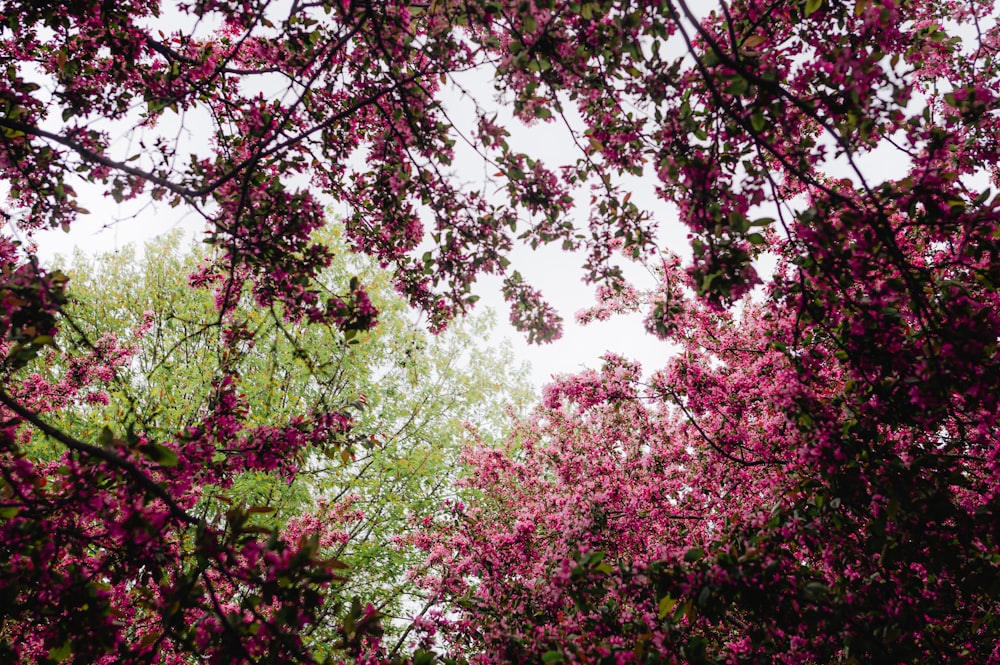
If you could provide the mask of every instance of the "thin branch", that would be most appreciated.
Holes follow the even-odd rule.
[[[7,393],[4,388],[0,387],[0,403],[28,422],[46,435],[58,441],[72,451],[101,460],[122,471],[149,494],[163,501],[174,518],[184,523],[194,525],[200,524],[202,521],[190,515],[158,484],[149,477],[143,470],[130,460],[126,459],[103,447],[97,446],[81,441],[44,421],[40,416],[19,403]]]

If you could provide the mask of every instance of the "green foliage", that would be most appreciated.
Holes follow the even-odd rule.
[[[252,426],[283,425],[296,415],[322,410],[350,412],[356,423],[347,440],[333,442],[299,462],[300,471],[291,483],[271,474],[244,473],[230,489],[206,488],[203,511],[243,510],[251,522],[270,529],[314,509],[318,503],[350,503],[346,541],[324,554],[349,565],[343,598],[356,596],[374,604],[384,617],[399,617],[414,606],[405,573],[424,558],[405,544],[405,537],[452,495],[458,455],[472,427],[480,439],[494,440],[504,436],[508,404],[518,411],[532,397],[525,368],[515,363],[508,346],[487,347],[491,316],[470,317],[438,336],[429,335],[410,319],[406,304],[395,294],[388,275],[348,250],[335,223],[323,237],[337,258],[321,279],[332,295],[361,282],[379,311],[379,325],[369,332],[345,333],[330,325],[288,322],[279,308],[261,309],[245,293],[233,316],[219,317],[211,292],[187,287],[188,276],[198,270],[199,256],[183,248],[179,233],[150,242],[140,258],[132,247],[90,259],[78,252],[68,267],[70,300],[61,322],[65,355],[55,351],[31,369],[54,381],[67,372],[66,357],[100,348],[99,336],[115,335],[119,346],[136,345],[133,359],[106,384],[107,404],[83,399],[51,415],[55,425],[85,440],[130,439],[141,433],[153,440],[170,439],[201,423],[215,396],[214,381],[231,375],[247,406],[247,419]],[[223,338],[250,332],[254,342],[223,343]],[[47,456],[48,441],[35,440],[32,455]],[[147,451],[152,458],[164,452],[157,448]],[[330,612],[346,611],[333,604]]]

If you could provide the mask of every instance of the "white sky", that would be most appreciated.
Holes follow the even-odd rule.
[[[646,371],[655,370],[665,362],[669,345],[645,333],[640,315],[622,316],[581,326],[575,322],[575,313],[593,304],[593,289],[581,283],[583,256],[548,247],[534,252],[526,248],[517,252],[516,265],[527,281],[541,290],[564,318],[564,336],[552,343],[543,345],[528,345],[523,334],[513,329],[507,319],[509,310],[500,293],[501,284],[499,278],[489,277],[482,279],[476,291],[481,297],[477,307],[490,307],[496,312],[497,323],[494,338],[510,340],[518,358],[529,363],[533,382],[538,389],[555,374],[576,372],[585,367],[599,367],[601,355],[609,351],[640,361]],[[39,254],[43,261],[50,261],[58,254],[69,257],[76,247],[90,255],[116,250],[130,244],[140,246],[145,242],[180,225],[194,235],[194,230],[177,219],[172,209],[149,210],[145,215],[104,227],[100,219],[99,207],[94,205],[92,214],[81,219],[68,234],[58,230],[49,230],[36,234]],[[682,231],[679,241],[686,242]],[[636,270],[635,274],[640,278],[643,272]],[[113,289],[125,285],[108,285]]]
[[[534,385],[539,388],[555,374],[576,372],[585,367],[599,367],[601,355],[609,351],[640,361],[647,371],[658,369],[665,360],[669,346],[644,332],[640,314],[581,326],[575,322],[575,313],[593,304],[593,287],[581,284],[583,253],[567,253],[554,246],[533,251],[527,247],[515,250],[511,268],[520,271],[528,283],[539,289],[564,319],[564,336],[547,345],[531,345],[508,322],[509,308],[500,295],[501,281],[488,276],[476,287],[480,307],[491,307],[497,314],[496,338],[509,338],[519,358],[530,363]],[[70,256],[75,247],[91,255],[111,251],[132,243],[141,249],[143,242],[179,226],[196,238],[204,226],[198,214],[143,200],[118,204],[94,191],[79,190],[81,205],[92,213],[81,217],[68,234],[58,229],[36,233],[39,257],[48,262],[58,254]],[[574,161],[578,154],[564,127],[554,122],[526,127],[511,119],[508,111],[493,100],[493,88],[486,75],[470,73],[460,81],[462,87],[473,92],[482,106],[495,109],[511,131],[510,147],[540,158],[552,169]],[[660,227],[660,245],[684,256],[690,256],[686,233],[667,206],[654,196],[651,183],[634,179],[632,202],[653,212]],[[492,173],[470,149],[458,145],[455,165],[456,173]],[[460,125],[472,126],[473,117],[470,104],[460,102],[456,93],[446,102],[449,114]],[[640,266],[625,266],[626,274],[639,288],[652,286],[651,278]],[[579,206],[576,211],[579,226],[586,229],[588,210]],[[589,201],[589,191],[580,191],[580,201]]]

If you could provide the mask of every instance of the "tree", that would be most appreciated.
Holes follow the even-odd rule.
[[[612,299],[629,292],[614,264],[617,253],[651,260],[656,227],[621,186],[622,175],[648,175],[692,232],[693,264],[683,271],[667,265],[661,291],[649,295],[649,328],[680,343],[684,352],[653,385],[651,417],[677,423],[671,436],[697,435],[697,466],[762,482],[761,489],[681,558],[649,563],[644,576],[676,650],[644,650],[645,658],[788,662],[996,660],[997,628],[997,328],[997,183],[997,23],[993,3],[796,0],[722,2],[706,15],[682,0],[658,3],[545,1],[244,4],[222,1],[181,7],[190,23],[158,31],[159,4],[5,2],[2,164],[29,226],[70,224],[79,213],[73,178],[93,181],[121,200],[141,193],[203,213],[220,253],[195,282],[213,287],[223,317],[248,293],[263,307],[281,303],[288,317],[361,330],[375,319],[359,285],[331,297],[315,279],[330,257],[309,238],[322,224],[322,195],[352,206],[346,226],[353,246],[392,268],[396,285],[438,326],[471,304],[470,285],[483,272],[503,273],[513,319],[543,341],[557,334],[556,314],[507,262],[514,242],[558,243],[587,252],[587,273]],[[223,389],[215,406],[184,442],[136,442],[154,461],[63,436],[85,469],[100,468],[162,512],[143,519],[187,534],[183,487],[158,467],[176,455],[217,482],[203,453],[238,439],[252,451],[267,440],[297,451],[302,429],[231,431],[232,399]],[[523,122],[566,122],[581,151],[558,166],[517,151],[503,122],[481,107],[471,131],[454,129],[442,100],[449,75],[481,68]],[[13,368],[52,342],[65,276],[43,271],[4,241],[3,328]],[[261,633],[227,636],[226,654],[306,659],[297,640],[315,596],[283,599],[303,613],[268,615]],[[59,404],[3,394],[11,419],[4,441],[7,483],[27,498],[40,491],[21,469],[15,424]],[[54,526],[21,499],[7,504],[6,535],[26,553],[42,552]],[[470,142],[499,173],[480,188],[449,175],[457,141]],[[286,547],[287,588],[307,594],[310,553]],[[320,413],[312,439],[347,436],[342,419]],[[573,193],[591,188],[591,215],[585,227],[572,219]],[[204,140],[179,141],[176,125],[209,128]],[[594,657],[591,652],[553,649],[546,659]],[[765,254],[779,261],[773,276],[758,270]],[[54,589],[50,607],[62,608],[69,594]],[[13,530],[36,528],[43,534],[18,541]]]
[[[465,456],[471,475],[463,482],[475,490],[462,506],[447,510],[421,540],[433,570],[423,581],[437,596],[439,610],[426,625],[425,646],[476,662],[940,662],[993,662],[996,658],[997,556],[991,533],[995,498],[985,457],[953,439],[951,424],[929,431],[919,422],[891,422],[881,412],[869,422],[862,407],[873,408],[868,386],[857,389],[849,357],[818,335],[789,354],[798,331],[794,317],[779,319],[772,308],[748,305],[739,317],[707,309],[675,289],[646,294],[658,312],[670,301],[671,320],[651,319],[650,325],[669,325],[683,350],[645,384],[635,364],[609,355],[602,370],[564,377],[547,388],[543,403],[514,429],[505,449],[481,445]],[[676,268],[663,284],[678,284]]]
[[[692,548],[709,541],[714,525],[760,490],[757,483],[744,483],[752,474],[733,477],[712,470],[695,450],[699,440],[684,430],[683,421],[641,400],[640,367],[611,355],[602,370],[566,378],[548,388],[544,404],[514,430],[506,448],[480,444],[465,455],[471,472],[464,480],[466,503],[451,508],[419,543],[429,550],[430,573],[424,581],[444,602],[425,625],[438,630],[451,656],[485,662],[594,661],[641,658],[645,652],[655,660],[667,655],[672,644],[670,626],[661,620],[656,595],[642,576],[656,561],[680,559]]]
[[[348,441],[284,461],[275,473],[249,472],[232,476],[229,487],[201,488],[203,511],[210,523],[242,514],[251,529],[318,534],[319,553],[343,565],[345,577],[327,596],[324,613],[309,639],[315,651],[332,653],[351,598],[362,598],[376,609],[385,629],[387,617],[399,622],[403,604],[420,601],[407,574],[419,562],[416,554],[398,543],[449,496],[456,452],[471,421],[485,434],[498,431],[511,402],[525,401],[524,383],[508,353],[474,348],[471,340],[488,336],[488,321],[481,316],[431,340],[406,319],[403,303],[392,294],[385,274],[352,257],[337,234],[326,233],[325,243],[339,258],[322,276],[329,287],[362,276],[380,310],[378,329],[348,338],[329,326],[305,326],[285,322],[278,311],[263,312],[246,302],[234,308],[227,323],[220,318],[210,293],[187,289],[187,276],[197,271],[199,256],[180,251],[178,234],[147,245],[141,262],[130,249],[89,260],[78,254],[66,272],[72,282],[72,297],[61,316],[69,330],[61,339],[68,347],[29,365],[27,382],[36,392],[57,393],[79,366],[80,357],[105,351],[115,339],[128,357],[88,390],[62,403],[49,422],[63,432],[85,441],[111,438],[114,430],[164,439],[197,425],[213,399],[220,379],[228,379],[242,403],[242,422],[263,427],[331,406],[331,401],[353,402],[353,422]],[[24,447],[29,459],[61,456],[57,442],[45,438]],[[218,337],[245,330],[243,347],[219,344]],[[238,457],[243,452],[218,448],[215,457]],[[131,284],[128,294],[107,289],[107,284]]]

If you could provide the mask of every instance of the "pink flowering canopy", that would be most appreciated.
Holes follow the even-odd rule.
[[[538,342],[558,336],[559,315],[510,263],[514,246],[553,243],[586,253],[584,279],[598,283],[601,301],[586,317],[644,307],[648,331],[679,344],[680,353],[647,379],[627,358],[608,357],[604,368],[555,382],[532,417],[517,423],[506,450],[471,449],[468,506],[455,504],[418,540],[434,567],[424,581],[439,605],[420,621],[418,663],[443,655],[480,662],[1000,662],[1000,384],[1000,270],[998,112],[1000,28],[992,1],[747,0],[713,3],[566,0],[198,2],[2,0],[0,43],[7,74],[0,83],[0,169],[22,229],[74,226],[85,187],[119,202],[147,199],[202,215],[218,258],[191,278],[194,288],[212,288],[223,320],[241,297],[282,311],[289,320],[334,324],[348,336],[377,323],[377,314],[360,285],[333,296],[316,284],[330,251],[312,240],[329,201],[344,204],[352,246],[394,270],[396,285],[437,329],[475,302],[470,287],[481,274],[500,274],[513,321]],[[343,412],[309,413],[287,423],[253,424],[227,376],[199,424],[166,441],[109,428],[99,441],[82,441],[48,426],[46,417],[129,363],[129,343],[104,337],[59,385],[40,385],[19,370],[58,339],[66,276],[42,269],[26,249],[0,240],[0,328],[4,356],[0,446],[0,655],[13,662],[316,662],[307,636],[320,598],[338,583],[339,567],[318,557],[319,534],[259,533],[243,511],[208,515],[199,488],[226,485],[247,469],[290,475],[306,449],[349,439],[352,421]],[[481,104],[472,127],[455,127],[444,101],[449,83],[470,70],[486,76],[520,122],[568,124],[579,150],[555,165],[513,148],[509,129]],[[654,218],[630,200],[623,176],[648,177],[691,232],[692,264],[659,255]],[[377,616],[359,604],[342,620],[343,657],[379,660]],[[644,295],[624,283],[615,261],[618,252],[656,264],[661,285]],[[479,187],[454,172],[458,141],[478,152],[496,174]],[[30,438],[43,435],[62,446],[53,460],[25,454]],[[218,448],[243,451],[219,462]]]

